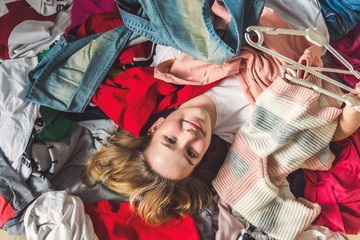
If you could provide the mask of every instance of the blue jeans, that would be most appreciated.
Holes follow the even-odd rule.
[[[243,42],[243,35],[247,26],[256,25],[263,8],[264,0],[223,0],[232,17],[228,29],[222,38],[216,34],[213,24],[214,17],[211,10],[212,0],[195,1],[191,0],[117,0],[121,16],[125,25],[116,28],[104,33],[95,34],[83,39],[77,39],[70,35],[62,36],[52,49],[28,75],[28,81],[26,99],[32,102],[62,111],[73,112],[83,112],[116,58],[125,46],[142,42],[147,38],[159,44],[172,46],[201,60],[219,64],[239,54]],[[129,13],[129,9],[139,9],[136,14]]]
[[[109,70],[115,60],[124,47],[129,41],[138,37],[138,35],[133,33],[124,26],[121,26],[105,33],[101,33],[89,36],[83,39],[78,39],[70,35],[62,36],[56,44],[34,69],[29,72],[27,82],[26,100],[55,109],[62,111],[75,112],[83,112]]]
[[[264,4],[264,0],[222,0],[231,15],[231,20],[227,30],[224,36],[219,36],[214,28],[214,16],[211,9],[214,0],[137,0],[139,1],[114,0],[118,2],[120,13],[125,25],[130,29],[158,44],[171,46],[184,52],[200,60],[216,64],[221,64],[227,60],[238,55],[241,47],[244,43],[243,36],[248,26],[257,25],[259,17],[262,11]],[[125,11],[135,7],[141,7],[137,15]]]
[[[322,12],[328,28],[330,36],[330,40],[331,42],[335,41],[339,39],[353,28],[360,19],[360,0],[340,0],[336,1],[332,0],[320,0],[321,8]]]

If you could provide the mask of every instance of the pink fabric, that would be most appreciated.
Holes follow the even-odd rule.
[[[110,12],[119,13],[117,6],[114,0],[74,0],[74,2],[71,11],[72,20],[71,25],[67,28],[65,32],[67,33],[67,31],[77,25],[81,24],[90,16],[97,13]]]
[[[337,146],[343,148],[335,160],[332,168],[327,171],[318,171],[304,170],[305,186],[304,193],[304,197],[311,201],[316,202],[320,205],[322,210],[320,215],[313,224],[320,226],[325,226],[334,231],[340,231],[349,234],[357,234],[360,229],[360,159],[359,155],[360,151],[360,128],[354,134],[347,138],[335,143]]]
[[[313,222],[320,212],[320,206],[301,198],[296,201],[286,199],[279,195],[278,185],[282,182],[289,173],[303,167],[311,155],[316,158],[316,164],[313,159],[311,165],[307,163],[307,167],[315,167],[323,165],[322,169],[330,166],[333,159],[328,145],[336,129],[338,117],[341,113],[338,103],[332,98],[300,85],[290,83],[278,77],[259,97],[254,108],[253,116],[251,124],[238,130],[225,161],[212,183],[219,196],[229,204],[232,208],[249,222],[272,237],[279,239],[297,239],[300,233]],[[339,91],[337,87],[321,80],[317,77],[310,75],[306,80],[332,92]]]
[[[224,0],[215,0],[213,5],[212,6],[212,11],[214,15],[214,27],[218,30],[226,30],[231,20],[231,15],[229,14],[227,9],[223,1]]]
[[[215,201],[217,201],[217,205],[219,209],[218,222],[218,229],[216,233],[216,240],[231,239],[236,239],[240,236],[241,232],[241,230],[245,228],[245,227],[235,216],[231,214],[231,207],[222,199],[217,195]]]
[[[200,85],[204,85],[216,81],[233,74],[239,72],[240,61],[238,60],[239,58],[229,60],[221,65],[220,66],[213,64],[200,61],[185,53],[182,53],[178,59],[174,59],[168,60],[159,64],[155,68],[154,77],[155,77],[164,81],[181,85],[183,84]]]
[[[358,23],[350,32],[345,35],[339,40],[331,44],[334,49],[342,56],[353,66],[354,70],[360,71],[360,23]],[[351,74],[338,74],[350,87],[354,88],[355,86],[360,80]],[[333,62],[332,66],[336,68],[343,69],[347,70],[347,68],[339,61],[333,56]]]
[[[256,99],[264,89],[265,89],[279,76],[283,77],[280,67],[284,62],[270,55],[259,52],[248,45],[244,45],[238,57],[233,58],[219,66],[200,61],[184,53],[176,60],[169,60],[159,64],[155,69],[155,77],[171,83],[200,85],[207,84],[233,74],[237,74],[243,91],[250,103],[254,104]],[[323,66],[321,59],[321,52],[322,48],[315,46],[306,40],[303,36],[281,35],[268,35],[264,34],[264,42],[267,47],[307,66]],[[259,25],[267,27],[292,29],[286,22],[273,10],[265,6],[259,20]]]

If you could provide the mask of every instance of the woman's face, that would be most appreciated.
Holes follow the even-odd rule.
[[[209,113],[201,108],[197,107],[189,107],[185,108],[180,108],[169,115],[166,119],[160,118],[153,124],[149,131],[149,133],[153,135],[150,143],[145,152],[146,157],[152,169],[160,175],[168,179],[177,180],[183,179],[190,175],[194,169],[201,160],[210,144],[211,138],[211,123]]]

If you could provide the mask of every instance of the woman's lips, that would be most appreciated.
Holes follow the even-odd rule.
[[[199,122],[191,120],[185,120],[185,122],[186,122],[192,126],[194,128],[200,131],[201,131],[202,134],[204,134],[201,124]]]

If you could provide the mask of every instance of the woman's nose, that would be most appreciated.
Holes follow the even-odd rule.
[[[196,134],[193,130],[189,129],[185,129],[183,132],[183,140],[184,144],[186,144],[191,141],[196,139]]]

